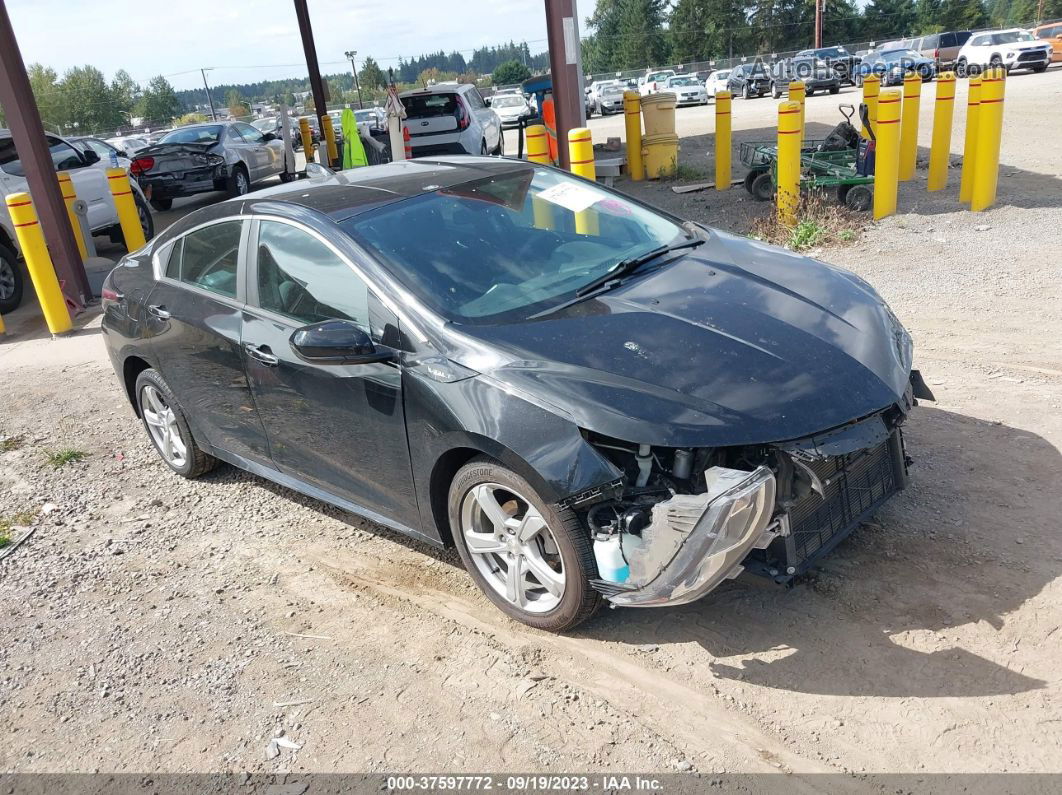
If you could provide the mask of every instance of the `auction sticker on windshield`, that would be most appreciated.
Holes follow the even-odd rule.
[[[573,212],[579,212],[588,208],[602,198],[601,194],[591,189],[574,182],[562,182],[540,192],[537,197],[563,207]]]

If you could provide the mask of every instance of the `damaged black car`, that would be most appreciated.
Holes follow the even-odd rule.
[[[332,174],[234,199],[190,214],[120,263],[104,283],[104,339],[121,384],[163,461],[179,475],[196,478],[223,461],[431,544],[455,546],[474,581],[503,612],[532,626],[555,631],[571,630],[601,606],[663,606],[694,601],[744,570],[784,583],[808,569],[907,483],[902,424],[919,397],[932,398],[913,365],[910,336],[874,289],[847,270],[672,216],[559,170],[501,158],[447,157],[403,162]]]

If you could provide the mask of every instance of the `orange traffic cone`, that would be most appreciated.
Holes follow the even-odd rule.
[[[413,157],[412,153],[411,136],[407,125],[403,125],[403,135],[405,159],[409,160]]]

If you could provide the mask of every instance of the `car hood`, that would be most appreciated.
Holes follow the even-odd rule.
[[[796,439],[873,413],[900,401],[909,382],[909,338],[875,291],[852,273],[771,246],[712,230],[710,242],[658,270],[638,275],[620,287],[532,321],[504,325],[461,326],[447,355],[529,400],[556,408],[583,428],[627,441],[672,446],[722,446]]]

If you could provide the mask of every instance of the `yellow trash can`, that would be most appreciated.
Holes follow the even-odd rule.
[[[643,136],[642,142],[643,146],[642,152],[646,176],[650,179],[656,179],[675,176],[677,168],[677,160],[679,148],[678,137],[674,132]]]
[[[641,98],[641,108],[644,124],[644,133],[646,137],[663,134],[675,133],[675,112],[677,97],[673,92],[659,92]]]

